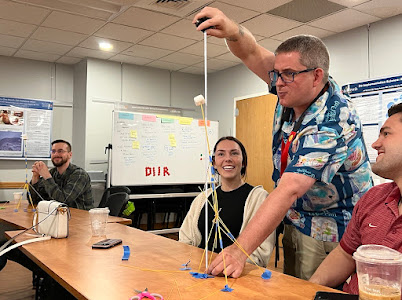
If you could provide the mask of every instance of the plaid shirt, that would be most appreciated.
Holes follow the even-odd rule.
[[[45,181],[42,177],[38,182],[33,185],[34,189],[46,200],[52,199],[66,204],[70,207],[86,210],[93,208],[93,201],[90,178],[87,172],[83,169],[71,163],[63,174],[59,174],[56,168],[52,168],[49,173],[53,176]],[[34,192],[30,186],[30,191],[34,204],[36,204],[41,200],[35,191]]]

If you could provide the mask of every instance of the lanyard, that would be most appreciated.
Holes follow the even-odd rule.
[[[285,145],[284,139],[282,136],[281,147],[281,166],[280,177],[283,174],[287,166],[287,162],[289,150],[289,148],[297,133],[307,112],[307,111],[317,99],[323,95],[328,88],[329,86],[328,81],[323,88],[310,104],[308,108],[304,111],[295,124],[290,134],[286,143]],[[280,130],[282,130],[282,127],[284,122],[283,117],[284,119],[285,115],[290,113],[285,111],[288,109],[284,109],[283,113],[282,114],[281,126]]]

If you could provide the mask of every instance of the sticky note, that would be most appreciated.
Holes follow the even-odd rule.
[[[190,125],[192,122],[193,118],[184,117],[180,117],[179,122],[179,124],[184,125]]]
[[[174,119],[170,118],[161,118],[161,123],[174,123]]]
[[[152,122],[156,122],[156,116],[154,115],[142,115],[142,120],[145,121]]]
[[[134,141],[133,143],[132,141],[132,148],[135,149],[140,149],[140,143],[138,141]]]
[[[130,137],[133,138],[137,138],[137,130],[130,130]]]
[[[170,146],[172,147],[176,147],[177,145],[176,140],[170,140]]]
[[[198,126],[205,126],[205,124],[204,120],[198,120]],[[210,127],[210,120],[207,120],[207,126]]]
[[[130,113],[126,113],[120,112],[119,111],[118,116],[119,119],[134,120],[134,114]]]

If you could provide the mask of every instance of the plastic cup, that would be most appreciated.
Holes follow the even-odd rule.
[[[91,223],[92,236],[105,236],[106,234],[106,226],[108,217],[110,210],[107,208],[95,208],[90,210],[89,211],[89,212]]]
[[[401,300],[402,270],[402,253],[382,245],[361,245],[352,256],[356,262],[359,290],[359,299],[364,300]]]
[[[13,193],[14,203],[18,203],[22,198],[23,194],[23,192],[15,192]]]

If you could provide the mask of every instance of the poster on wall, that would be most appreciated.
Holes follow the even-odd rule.
[[[51,134],[53,111],[53,102],[49,101],[16,98],[4,97],[0,97],[0,158],[50,158],[51,140]]]
[[[387,112],[392,105],[402,102],[402,75],[396,75],[396,76],[363,81],[352,83],[342,86],[343,93],[350,96],[355,105],[363,127],[363,135],[368,151],[370,162],[375,162],[378,152],[370,147],[377,139],[382,125],[388,117]]]

